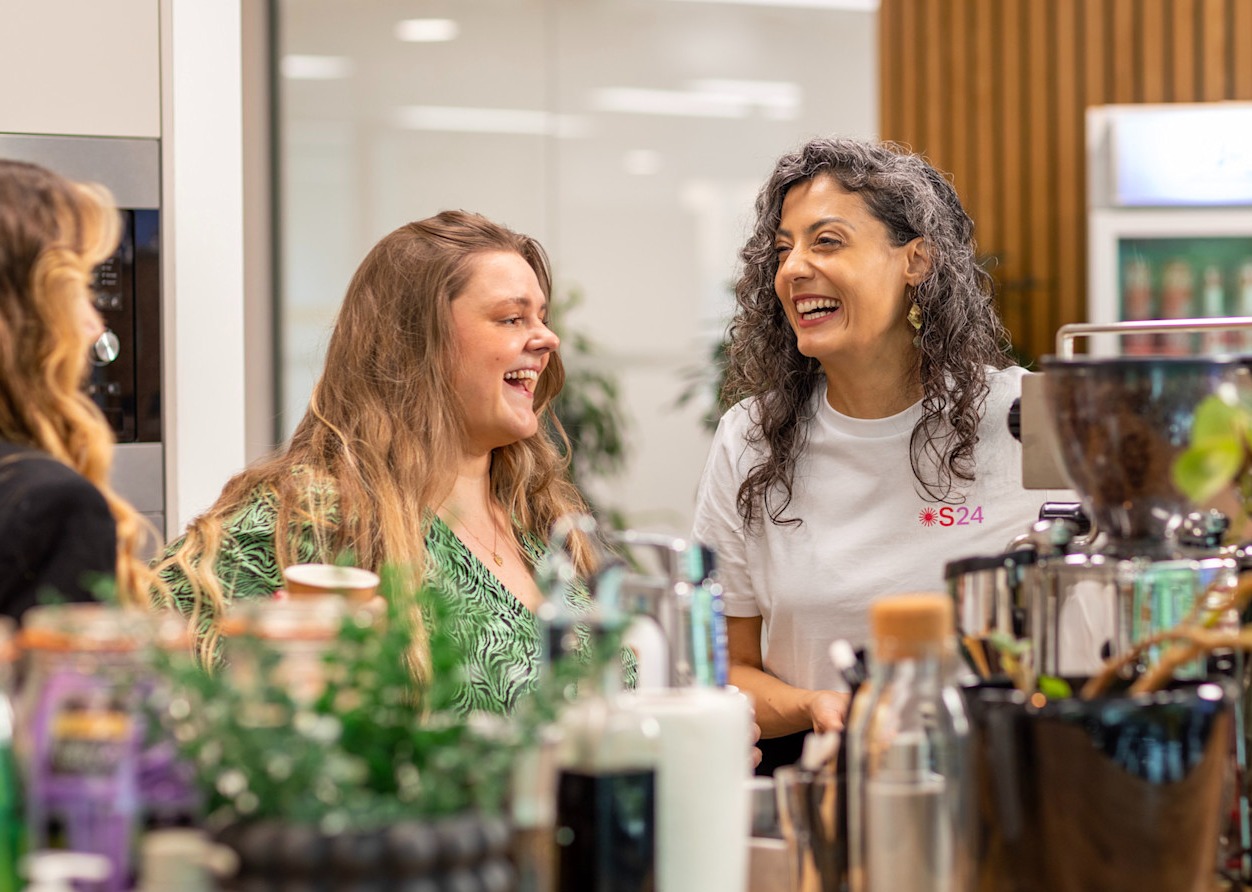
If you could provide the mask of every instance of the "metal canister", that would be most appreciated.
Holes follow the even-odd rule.
[[[948,562],[945,566],[944,576],[948,591],[954,601],[958,634],[975,670],[985,678],[1002,674],[999,648],[988,639],[998,635],[1014,639],[1028,638],[1030,633],[1028,604],[1023,600],[1023,573],[1037,560],[1034,549],[1022,549],[990,556],[974,556]]]
[[[1108,656],[1124,649],[1129,643],[1128,630],[1119,607],[1120,560],[1099,554],[1062,553],[1041,558],[1033,569],[1028,583],[1032,631],[1031,638],[1038,673],[1069,678],[1087,676],[1098,670]]]

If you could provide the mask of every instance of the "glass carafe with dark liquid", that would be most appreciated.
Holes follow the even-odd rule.
[[[581,609],[572,608],[560,593],[562,576],[568,581],[570,565],[558,569],[549,579],[549,600],[540,614],[545,639],[547,672],[558,677],[573,664],[590,662],[590,668],[570,691],[571,700],[557,718],[553,875],[555,892],[651,892],[656,886],[657,763],[659,756],[659,726],[655,719],[626,707],[620,700],[622,685],[621,635],[629,618],[619,609],[619,589],[627,568],[619,562],[610,564],[588,581],[593,599]]]
[[[607,667],[601,680],[567,709],[560,722],[562,739],[559,750],[555,809],[556,889],[560,892],[642,892],[656,888],[656,769],[658,729],[655,722],[617,704],[620,669]]]

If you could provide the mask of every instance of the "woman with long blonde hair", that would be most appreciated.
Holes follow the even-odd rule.
[[[556,335],[546,326],[551,280],[546,254],[537,242],[475,214],[453,210],[401,227],[383,238],[368,254],[349,283],[307,411],[287,446],[231,480],[213,506],[190,524],[183,539],[173,545],[157,569],[202,632],[202,656],[211,659],[215,646],[213,622],[235,598],[267,596],[282,586],[282,569],[294,563],[350,561],[366,569],[400,568],[412,584],[436,579],[463,597],[472,627],[470,681],[463,707],[507,712],[533,678],[540,647],[534,612],[542,598],[533,576],[553,521],[586,506],[567,476],[563,432],[550,407],[565,380]],[[590,542],[575,547],[581,570],[589,570]]]
[[[87,600],[107,589],[112,578],[122,604],[145,602],[155,580],[139,554],[150,545],[148,528],[132,506],[114,492],[108,481],[114,440],[105,418],[84,391],[89,347],[104,328],[92,300],[93,269],[115,251],[120,237],[120,218],[107,189],[73,182],[34,164],[0,159],[0,613],[18,616],[41,599]]]

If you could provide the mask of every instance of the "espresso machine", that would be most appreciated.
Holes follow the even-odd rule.
[[[1093,675],[1110,658],[1129,652],[1134,643],[1183,623],[1234,631],[1243,619],[1227,604],[1252,547],[1222,542],[1229,524],[1219,512],[1196,505],[1174,485],[1173,464],[1192,442],[1198,404],[1213,394],[1230,403],[1252,403],[1252,357],[1216,354],[1160,355],[1145,351],[1129,355],[1074,355],[1074,339],[1097,336],[1106,344],[1132,334],[1136,343],[1177,342],[1195,332],[1252,329],[1252,317],[1069,325],[1058,331],[1056,353],[1041,360],[1042,373],[1025,376],[1016,424],[1023,446],[1023,482],[1029,489],[1073,489],[1082,501],[1045,516],[998,555],[951,562],[946,576],[957,605],[959,630],[972,663],[984,678],[1004,677],[987,639],[1005,636],[1028,643],[1035,672],[1075,680]],[[1247,786],[1248,722],[1248,667],[1241,652],[1200,657],[1174,671],[1175,678],[1227,677],[1243,690],[1235,709],[1236,733],[1230,756],[1234,776],[1240,778],[1226,851],[1238,851],[1242,876],[1252,876],[1252,815]],[[1160,647],[1141,652],[1128,671],[1147,669],[1161,657]]]

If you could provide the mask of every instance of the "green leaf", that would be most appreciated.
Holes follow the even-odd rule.
[[[1019,658],[1029,651],[1031,646],[1029,641],[1015,638],[1007,633],[996,631],[990,633],[987,637],[988,642],[1000,653]]]
[[[1238,442],[1249,425],[1249,410],[1240,404],[1233,404],[1216,395],[1209,395],[1196,408],[1192,433],[1192,444],[1202,444],[1209,440]]]
[[[1073,696],[1072,688],[1065,680],[1055,676],[1047,675],[1040,675],[1037,679],[1038,690],[1049,700],[1065,699]]]
[[[1245,451],[1241,439],[1228,436],[1221,437],[1213,432],[1202,441],[1196,441],[1176,459],[1172,470],[1174,483],[1180,491],[1197,503],[1203,504],[1231,485],[1244,463]]]

